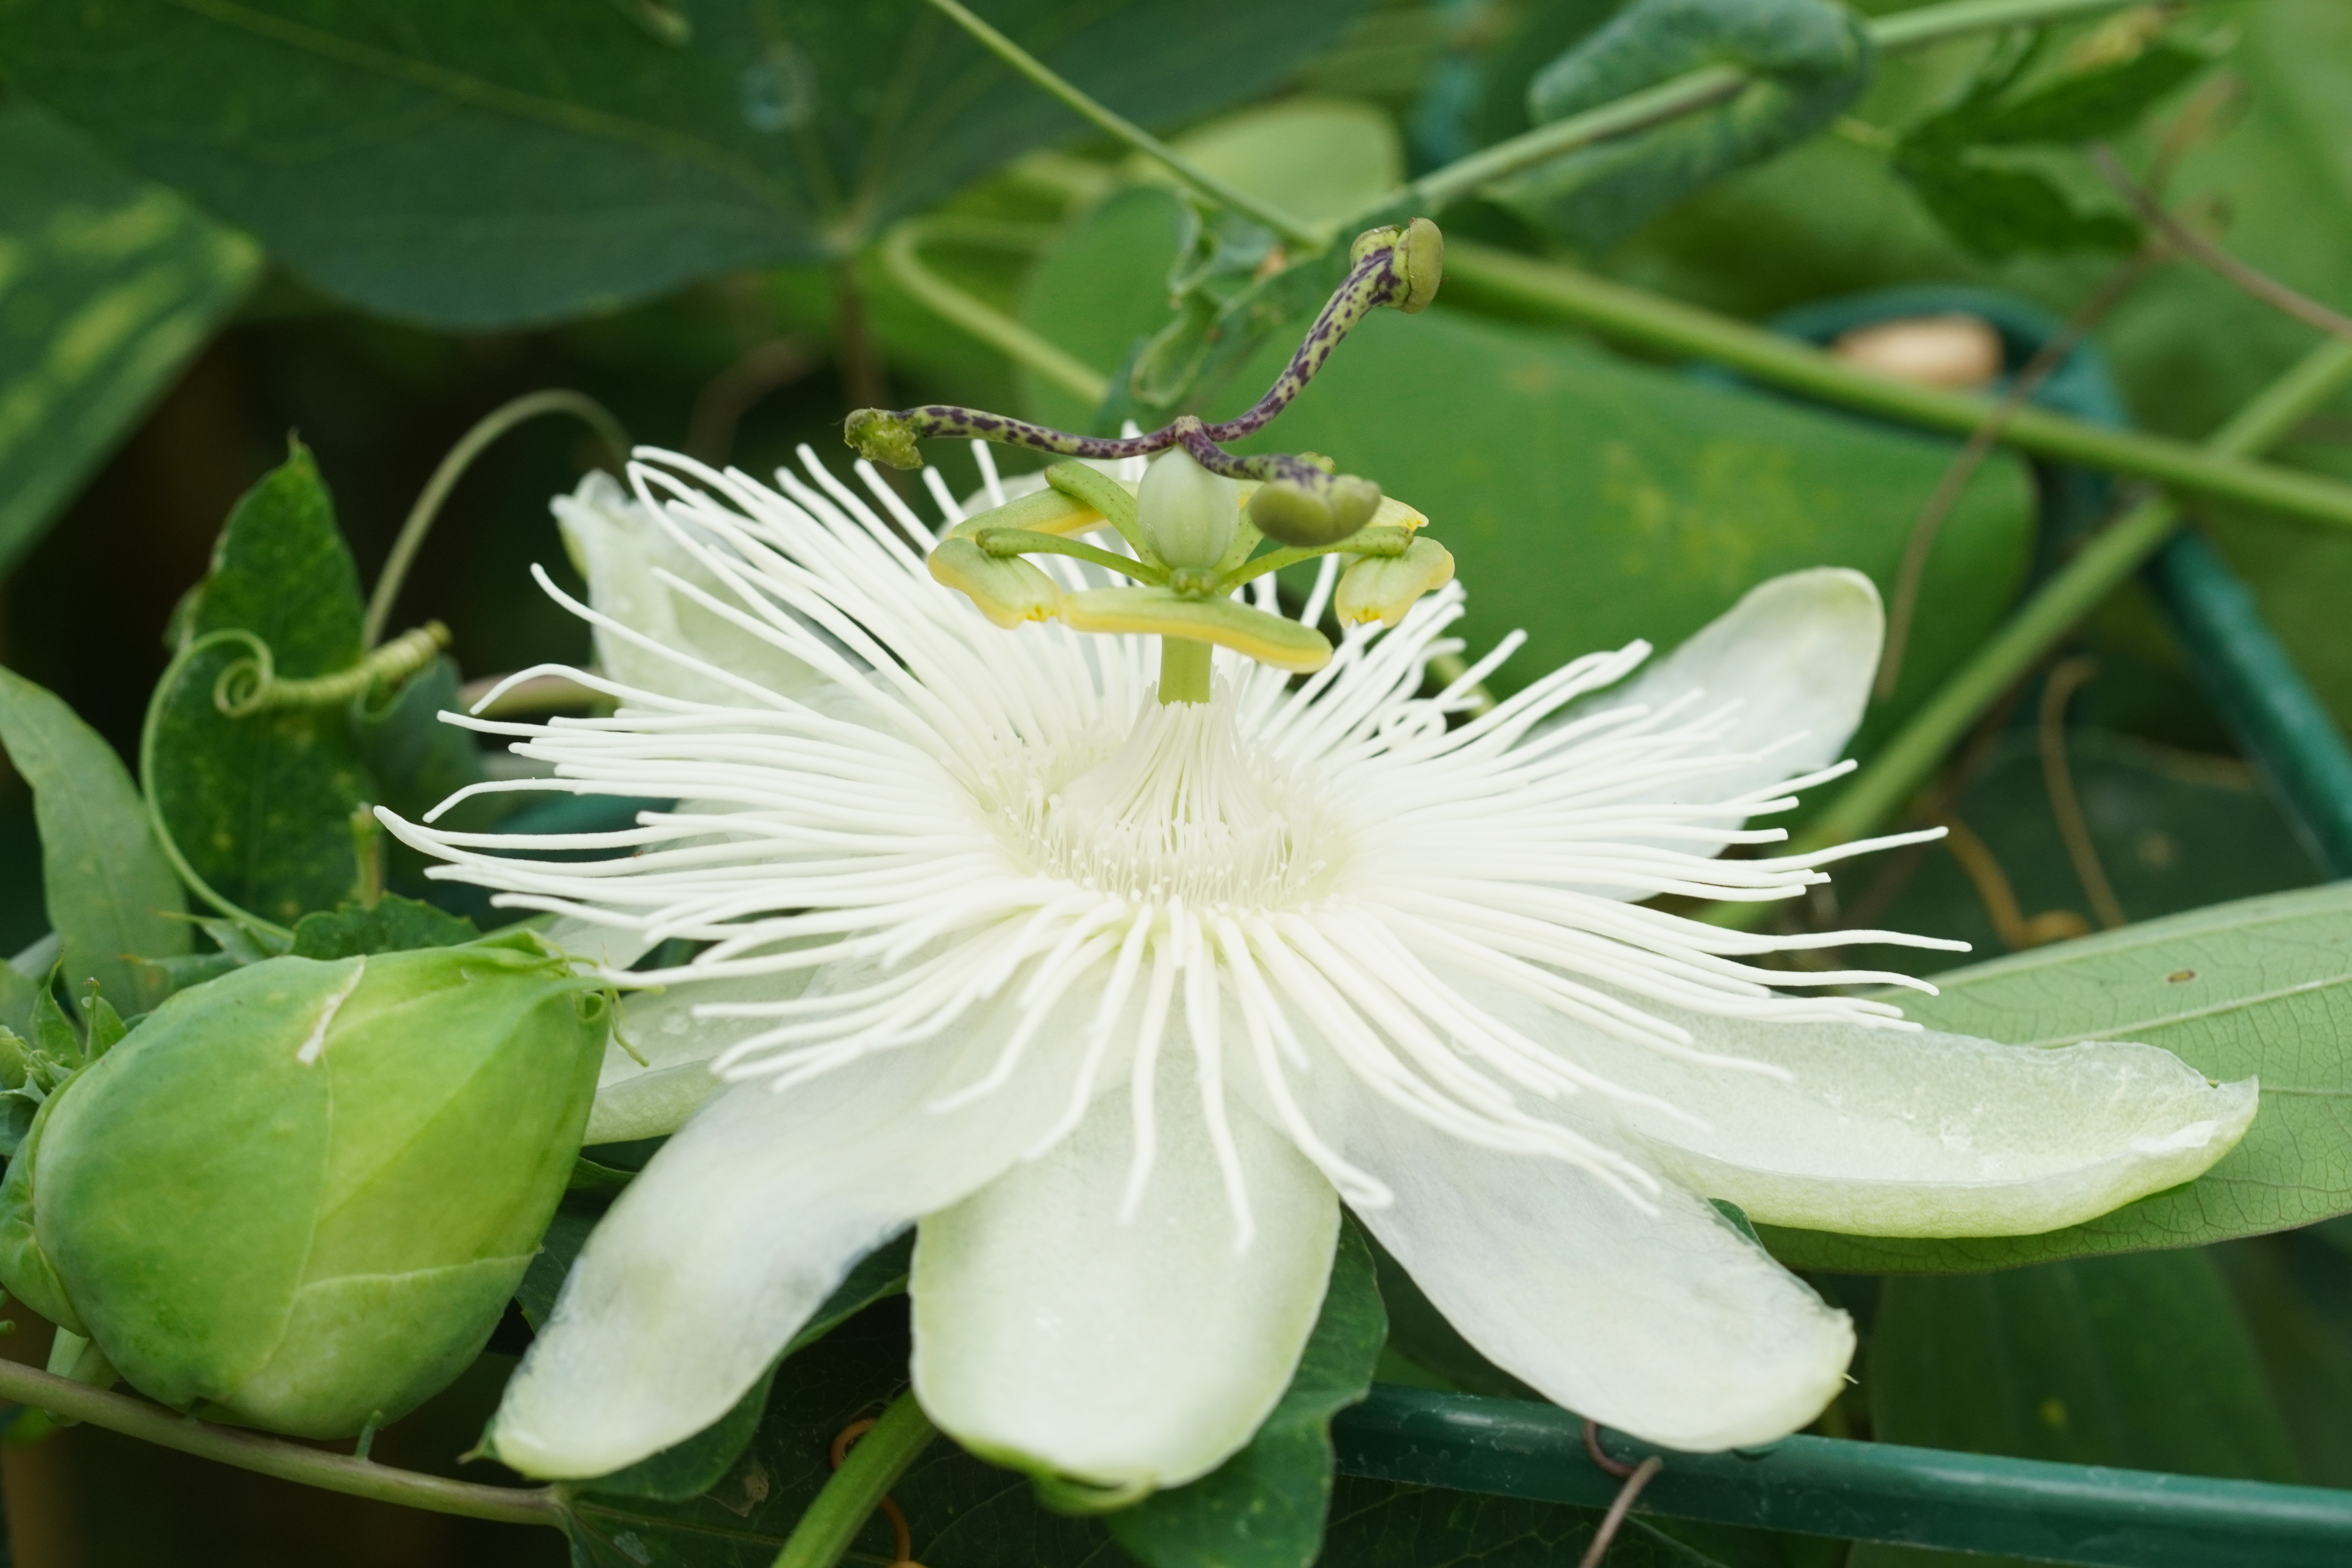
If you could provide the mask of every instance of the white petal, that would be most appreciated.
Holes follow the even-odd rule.
[[[613,1205],[575,1265],[549,1323],[509,1383],[488,1438],[499,1458],[523,1473],[550,1479],[605,1474],[702,1430],[734,1404],[857,1259],[920,1215],[951,1205],[991,1179],[1034,1144],[1062,1107],[1073,1062],[1062,1038],[1041,1038],[1009,1082],[952,1112],[930,1111],[929,1102],[970,1081],[994,1060],[1006,1031],[989,1026],[951,1041],[877,1055],[779,1095],[761,1082],[731,1087],[694,1116]]]
[[[1726,753],[1768,752],[1755,762],[1670,787],[1653,797],[1663,802],[1724,799],[1825,766],[1839,759],[1863,716],[1883,644],[1884,616],[1877,590],[1866,575],[1846,568],[1823,567],[1777,576],[1750,590],[1738,604],[1627,683],[1573,709],[1577,717],[1633,704],[1657,710],[1698,692],[1688,715],[1706,714],[1736,703],[1724,721],[1718,748]]]
[[[1663,1168],[1702,1192],[1738,1203],[1757,1221],[1864,1235],[1953,1237],[2034,1234],[2077,1223],[2202,1173],[2237,1142],[2258,1109],[2253,1079],[2215,1087],[2166,1049],[2125,1042],[2089,1042],[2059,1048],[2011,1047],[1968,1037],[1832,1024],[1780,1025],[1650,1009],[1689,1028],[1698,1047],[1785,1068],[1790,1079],[1682,1063],[1581,1030],[1570,1050],[1619,1085],[1655,1094],[1712,1124],[1705,1130],[1639,1106],[1622,1111]]]
[[[588,582],[592,607],[671,647],[788,695],[820,683],[809,667],[694,601],[654,575],[663,569],[731,605],[737,597],[610,476],[592,471],[572,495],[556,497],[551,503],[572,560]],[[596,632],[597,661],[607,676],[625,684],[661,695],[731,706],[745,700],[740,691],[599,627]]]
[[[642,1139],[675,1132],[722,1084],[706,1065],[728,1047],[773,1024],[764,1017],[694,1018],[694,1008],[712,1003],[779,1001],[799,995],[806,986],[809,971],[788,971],[774,974],[671,984],[661,991],[632,993],[620,1006],[615,1040],[609,1043],[583,1142],[591,1144]]]
[[[1159,1074],[1157,1155],[1139,1210],[1123,1226],[1118,1215],[1134,1149],[1127,1095],[1100,1099],[1078,1131],[1041,1159],[1016,1167],[961,1204],[922,1220],[914,1263],[915,1389],[928,1413],[962,1445],[999,1463],[1134,1490],[1176,1486],[1208,1472],[1247,1442],[1286,1389],[1322,1303],[1336,1238],[1339,1207],[1330,1185],[1278,1134],[1241,1106],[1230,1113],[1256,1229],[1254,1242],[1241,1254],[1189,1064]]]
[[[1654,1215],[1577,1169],[1538,1155],[1503,1153],[1465,1143],[1361,1091],[1322,1083],[1318,1097],[1348,1156],[1394,1188],[1394,1204],[1358,1213],[1449,1321],[1485,1355],[1554,1400],[1605,1426],[1672,1447],[1702,1452],[1771,1441],[1808,1424],[1837,1392],[1855,1344],[1851,1321],[1727,1224],[1706,1201],[1670,1184],[1654,1198]]]

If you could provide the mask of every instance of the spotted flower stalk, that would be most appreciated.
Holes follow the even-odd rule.
[[[1105,450],[1049,431],[1031,442],[1073,458],[1017,495],[973,442],[987,484],[971,514],[926,469],[936,528],[861,461],[851,485],[807,451],[770,482],[655,450],[556,503],[591,593],[568,605],[593,625],[609,715],[524,723],[448,716],[512,743],[543,775],[475,786],[674,800],[625,830],[552,839],[459,832],[382,814],[391,830],[507,907],[546,911],[634,997],[597,1095],[591,1142],[675,1133],[596,1228],[498,1411],[488,1446],[528,1475],[593,1478],[691,1436],[733,1407],[860,1257],[912,1226],[913,1388],[929,1415],[968,1447],[1108,1507],[1203,1475],[1244,1445],[1288,1383],[1321,1304],[1344,1205],[1480,1352],[1561,1405],[1656,1443],[1703,1450],[1768,1441],[1808,1423],[1841,1385],[1853,1326],[1738,1229],[1711,1198],[1768,1223],[1869,1235],[1958,1237],[2043,1232],[2196,1176],[2231,1147],[2255,1112],[2253,1084],[2212,1085],[2160,1048],[2116,1042],[2029,1049],[1920,1031],[1863,985],[1927,986],[1893,973],[1766,967],[1771,953],[1871,942],[1953,946],[1881,931],[1767,937],[1689,921],[1643,900],[1797,897],[1839,857],[1916,836],[1788,857],[1763,819],[1832,776],[1864,704],[1883,632],[1876,592],[1859,574],[1826,568],[1769,581],[1662,661],[1643,643],[1577,659],[1490,703],[1517,635],[1442,680],[1465,598],[1427,517],[1366,484],[1262,500],[1295,471],[1242,469],[1174,427]],[[937,437],[969,410],[866,417],[865,436]],[[1393,230],[1359,249],[1352,285],[1412,251]],[[672,938],[698,949],[682,964],[631,968]],[[1315,574],[1293,612],[1275,588],[1283,566]]]

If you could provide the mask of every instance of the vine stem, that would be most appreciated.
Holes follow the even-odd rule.
[[[1286,240],[1318,251],[1331,244],[1333,231],[1304,221],[1194,165],[1168,144],[1097,102],[956,0],[929,0],[930,4],[1024,78],[1103,131],[1162,164],[1188,185],[1216,202],[1274,230]]]
[[[1992,405],[1985,397],[1896,381],[1850,366],[1810,344],[1554,262],[1533,259],[1470,241],[1449,241],[1446,261],[1448,286],[1589,327],[1617,337],[1721,363],[1769,383],[1854,409],[1965,436],[1978,430]],[[2003,443],[2043,457],[2148,479],[2212,498],[2237,501],[2335,526],[2352,528],[2352,485],[2249,459],[2250,447],[2216,441],[2206,446],[2084,422],[2028,404],[2011,414],[2001,434]]]
[[[892,226],[881,244],[881,265],[891,279],[929,310],[1093,407],[1102,402],[1110,388],[1108,379],[1018,321],[940,278],[923,263],[919,247],[928,240],[960,241],[1013,248],[1034,247],[1037,228],[958,218],[910,218]]]
[[[2165,542],[2180,520],[2179,508],[2167,498],[2144,500],[2087,542],[2079,552],[2043,584],[1910,720],[1809,828],[1796,837],[1784,852],[1797,854],[1860,837],[1877,828],[1917,792],[1953,745],[2000,697]],[[2274,445],[2352,379],[2352,342],[2332,338],[2322,342],[2229,420],[2208,444],[2216,453],[2252,453]],[[1759,922],[1770,905],[1733,903],[1715,905],[1704,917],[1726,926],[1747,927]]]
[[[890,1488],[939,1434],[909,1391],[894,1400],[876,1425],[856,1442],[803,1515],[774,1561],[773,1568],[834,1568]]]
[[[516,426],[545,414],[570,414],[583,420],[610,449],[619,463],[626,463],[630,448],[627,437],[611,414],[583,393],[552,388],[520,396],[482,417],[449,451],[436,468],[404,521],[367,605],[362,624],[362,648],[373,650],[382,639],[404,582],[449,491],[485,448]]]
[[[552,1489],[498,1487],[434,1477],[181,1416],[159,1405],[58,1376],[16,1362],[0,1360],[0,1397],[216,1462],[327,1490],[432,1511],[509,1523],[562,1528],[562,1508]]]

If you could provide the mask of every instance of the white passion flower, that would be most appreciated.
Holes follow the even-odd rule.
[[[1919,1032],[1883,1001],[1791,992],[1903,977],[1764,969],[1759,956],[1830,940],[1748,935],[1643,906],[1658,893],[1756,900],[1793,896],[1833,857],[1716,858],[1782,836],[1744,825],[1825,777],[1861,713],[1882,635],[1876,594],[1851,571],[1777,578],[1631,683],[1646,645],[1579,658],[1481,712],[1470,695],[1519,638],[1423,696],[1463,598],[1451,584],[1382,627],[1357,626],[1321,671],[1299,679],[1218,650],[1209,702],[1157,702],[1153,637],[998,626],[926,574],[923,523],[862,463],[862,496],[803,452],[774,486],[657,452],[558,505],[589,563],[594,623],[614,716],[472,724],[554,774],[487,785],[677,799],[629,830],[555,840],[457,833],[385,817],[447,876],[599,928],[616,967],[670,936],[709,944],[687,965],[613,977],[667,988],[633,1001],[625,1021],[650,1067],[614,1058],[592,1137],[677,1131],[599,1225],[503,1399],[488,1441],[509,1466],[548,1479],[604,1474],[697,1433],[732,1406],[859,1257],[913,1225],[914,1391],[937,1424],[980,1455],[1128,1494],[1198,1478],[1244,1445],[1284,1390],[1320,1306],[1343,1201],[1480,1351],[1556,1401],[1615,1428],[1686,1450],[1765,1442],[1806,1424],[1838,1388],[1855,1341],[1849,1321],[1724,1219],[1710,1196],[1773,1224],[1905,1237],[2017,1234],[2063,1226],[2199,1174],[2233,1143],[2256,1108],[2252,1082],[2215,1087],[2160,1048],[2107,1042],[2040,1050]],[[1103,584],[1100,567],[1045,555],[1061,590]],[[1318,618],[1334,579],[1328,565],[1300,618]],[[604,853],[570,863],[523,856],[554,847]]]

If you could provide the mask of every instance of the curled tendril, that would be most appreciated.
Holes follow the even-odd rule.
[[[226,666],[215,682],[212,700],[216,710],[227,717],[240,719],[273,710],[321,708],[341,705],[382,685],[397,684],[431,665],[451,639],[445,625],[434,620],[373,649],[354,665],[322,677],[281,679],[276,676],[272,653],[267,643],[248,632],[233,629],[219,635],[226,640],[242,641],[252,649],[251,655]]]
[[[1323,367],[1341,339],[1376,309],[1388,306],[1416,314],[1433,300],[1443,274],[1443,238],[1433,222],[1418,217],[1403,227],[1370,230],[1353,242],[1349,271],[1326,304],[1283,372],[1254,406],[1231,420],[1213,424],[1186,414],[1150,434],[1120,437],[1078,436],[979,409],[933,404],[903,410],[859,409],[845,421],[845,439],[866,458],[902,468],[922,467],[918,440],[948,437],[979,438],[1066,458],[1108,460],[1150,456],[1181,445],[1202,467],[1227,477],[1262,481],[1249,515],[1260,531],[1286,545],[1323,546],[1349,536],[1370,521],[1381,499],[1378,485],[1356,476],[1335,474],[1331,462],[1307,453],[1236,456],[1223,447],[1267,426]]]

